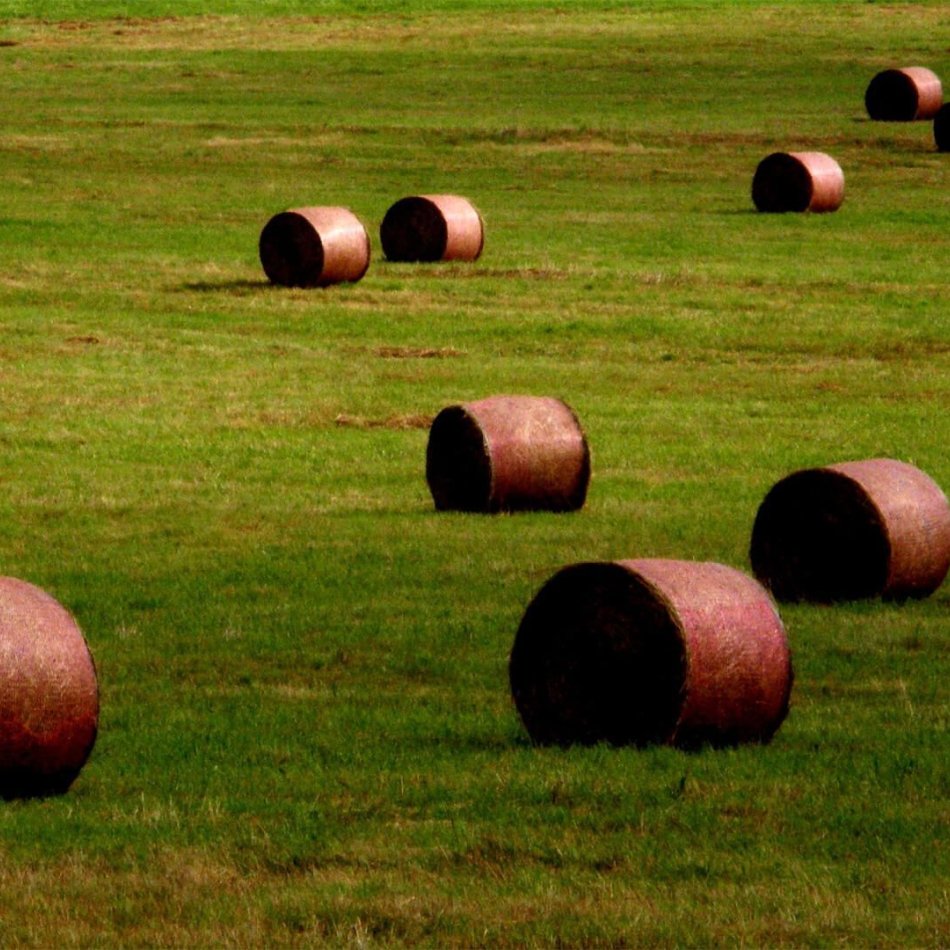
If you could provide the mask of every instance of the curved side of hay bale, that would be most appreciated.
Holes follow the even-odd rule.
[[[943,152],[950,151],[950,104],[941,106],[935,116],[933,130],[935,143],[938,151]]]
[[[259,255],[266,275],[275,284],[298,287],[315,287],[360,280],[367,271],[370,261],[370,242],[366,229],[353,213],[343,207],[307,207],[287,211],[274,216],[265,226],[259,239]]]
[[[424,195],[402,198],[389,208],[380,227],[380,238],[386,259],[397,262],[474,261],[481,255],[484,245],[484,224],[476,209],[467,199],[452,195]]]
[[[798,471],[782,479],[770,490],[756,514],[749,554],[755,576],[779,599],[830,602],[882,596],[890,597],[927,596],[941,584],[950,565],[950,509],[941,490],[924,473],[906,464],[885,458]]]
[[[723,565],[665,560],[633,560],[573,565],[558,572],[542,588],[524,613],[510,658],[509,675],[514,702],[532,740],[542,744],[587,744],[605,740],[617,745],[667,743],[690,749],[704,743],[723,745],[770,739],[787,714],[792,678],[791,661],[783,626],[767,593],[749,577]]]
[[[80,630],[74,619],[55,599],[31,584],[14,578],[0,577],[0,796],[7,798],[64,793],[75,779],[91,753],[97,735],[99,708],[98,686],[93,660]]]
[[[908,67],[884,70],[873,77],[865,93],[865,106],[870,119],[878,121],[913,121],[933,118],[942,105],[942,86],[938,77],[930,70],[924,67]]]
[[[880,594],[891,598],[926,597],[939,588],[950,569],[950,506],[943,491],[926,473],[911,465],[891,458],[835,464],[828,468],[845,475],[861,486],[877,510],[886,534],[890,550],[887,578]]]
[[[619,562],[651,586],[670,607],[685,640],[688,668],[684,701],[672,742],[683,748],[704,744],[721,745],[769,741],[787,716],[793,679],[791,656],[785,629],[773,602],[761,585],[741,571],[717,563],[654,559]]]
[[[753,177],[752,200],[759,211],[776,213],[809,211],[819,213],[835,211],[844,201],[844,178],[842,170],[836,161],[824,153],[814,152],[782,153],[777,151],[760,162]]]
[[[590,449],[574,412],[561,400],[549,397],[497,396],[441,410],[432,425],[427,448],[426,476],[437,509],[488,512],[527,510],[569,511],[584,506],[590,475]]]

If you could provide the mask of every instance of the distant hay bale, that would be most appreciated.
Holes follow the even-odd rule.
[[[432,423],[427,449],[426,476],[437,509],[488,512],[527,510],[569,511],[584,506],[590,475],[590,449],[574,412],[561,400],[549,397],[496,396],[443,409]]]
[[[814,152],[784,153],[778,152],[770,155],[759,163],[753,178],[752,197],[756,208],[762,212],[805,212],[822,213],[838,210],[844,199],[844,178],[842,170],[836,161],[823,153]]]
[[[402,198],[390,207],[383,220],[380,230],[381,243],[387,260],[399,262],[474,261],[481,255],[484,244],[484,224],[479,214],[467,199],[452,195],[422,195]]]
[[[909,464],[889,459],[873,459],[799,471],[782,479],[769,491],[759,509],[753,527],[750,555],[754,575],[780,599],[828,602],[883,596],[889,598],[926,597],[941,585],[950,566],[950,507],[942,490],[926,474]]]
[[[93,747],[97,733],[99,709],[98,688],[93,660],[80,630],[72,616],[50,595],[23,580],[0,576],[0,796],[7,798],[64,793],[83,767]]]
[[[933,129],[935,143],[938,150],[942,152],[950,151],[950,104],[941,106],[935,116]]]
[[[360,280],[367,271],[370,261],[370,242],[366,229],[353,213],[343,207],[306,207],[286,211],[271,218],[262,231],[259,243],[260,260],[267,276],[273,283],[294,287],[315,287]]]
[[[769,741],[787,715],[792,682],[791,656],[783,625],[767,592],[747,575],[721,564],[649,559],[572,565],[554,574],[530,603],[519,626],[508,666],[514,703],[532,740],[541,744],[589,744],[606,741],[616,745],[665,743],[684,748]]]
[[[940,80],[931,70],[923,67],[908,67],[900,69],[888,69],[874,76],[865,92],[865,105],[870,119],[880,121],[909,121],[932,119],[942,105],[942,88]]]

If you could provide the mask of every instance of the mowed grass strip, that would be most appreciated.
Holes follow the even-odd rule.
[[[905,459],[948,487],[950,333],[943,305],[947,161],[934,150],[929,123],[878,125],[863,115],[863,88],[881,67],[919,64],[947,71],[945,7],[837,2],[452,5],[307,8],[232,0],[203,4],[143,2],[133,19],[106,4],[1,5],[0,401],[0,571],[41,585],[76,613],[99,664],[103,728],[91,761],[66,797],[0,808],[0,937],[6,945],[132,944],[551,945],[937,945],[947,942],[948,704],[947,590],[921,603],[783,607],[798,674],[790,718],[769,747],[687,755],[668,749],[532,749],[508,698],[506,658],[525,605],[555,569],[579,560],[668,555],[746,567],[752,519],[769,486],[795,468],[884,455]],[[427,422],[444,406],[501,392],[561,396],[575,409],[593,446],[593,479],[586,509],[574,515],[437,516],[423,480]],[[361,283],[312,292],[268,286],[256,256],[259,231],[275,212],[306,204],[348,205],[369,227],[375,259]],[[444,191],[470,197],[487,221],[486,254],[473,265],[390,265],[379,251],[378,222],[400,196]],[[824,217],[757,216],[749,198],[754,166],[772,150],[827,151],[846,173],[845,205]]]

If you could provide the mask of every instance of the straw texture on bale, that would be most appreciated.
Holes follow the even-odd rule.
[[[685,748],[769,741],[787,715],[792,682],[791,657],[782,621],[766,591],[755,580],[732,568],[712,563],[648,559],[572,565],[558,572],[542,588],[525,611],[508,664],[514,702],[532,740],[541,744],[592,744],[603,740],[617,745],[665,743]]]
[[[380,240],[387,260],[401,262],[474,261],[481,255],[484,244],[484,224],[479,214],[467,199],[452,195],[426,195],[402,198],[389,208],[381,225]]]
[[[935,117],[933,130],[935,143],[938,150],[942,152],[950,151],[950,104],[941,106]]]
[[[753,528],[750,555],[754,574],[780,599],[828,602],[883,596],[889,598],[926,597],[941,585],[950,566],[950,507],[942,490],[927,475],[910,464],[888,459],[873,459],[799,471],[784,478],[771,489],[758,510]]]
[[[884,70],[873,77],[865,93],[865,107],[871,119],[881,121],[903,121],[926,120],[934,117],[942,105],[942,86],[938,77],[929,69],[922,67],[906,67],[908,68]]]
[[[367,271],[370,261],[370,242],[366,229],[353,213],[343,207],[306,207],[283,212],[271,218],[262,231],[259,243],[260,259],[266,275],[274,284],[297,287],[315,287],[360,280]]]
[[[590,449],[574,412],[558,398],[521,396],[496,396],[443,409],[431,425],[427,449],[426,476],[437,509],[491,513],[501,511],[532,510],[569,511],[584,506],[590,475]]]
[[[844,199],[844,175],[838,163],[827,155],[817,152],[773,153],[760,162],[753,177],[752,196],[756,208],[762,212],[806,212],[821,213],[838,210]]]
[[[88,759],[96,738],[99,712],[98,687],[93,660],[78,626],[70,614],[51,596],[29,583],[14,578],[0,577],[0,795],[6,798],[64,793]]]

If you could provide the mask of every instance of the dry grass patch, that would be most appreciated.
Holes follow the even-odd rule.
[[[402,347],[394,346],[377,347],[373,352],[379,357],[389,359],[437,359],[456,358],[465,355],[462,351],[450,347],[436,348]]]
[[[434,416],[422,414],[396,414],[378,418],[374,418],[345,414],[340,414],[334,419],[336,426],[363,429],[388,429],[392,430],[427,429],[431,426]]]

